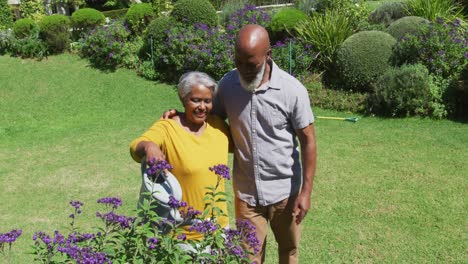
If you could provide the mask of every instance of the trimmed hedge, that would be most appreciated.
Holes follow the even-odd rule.
[[[207,0],[178,0],[174,6],[174,8],[171,13],[171,16],[175,18],[178,21],[183,23],[187,25],[193,25],[197,23],[205,24],[210,26],[214,26],[218,24],[218,17],[215,9],[211,3]]]
[[[405,36],[407,34],[417,34],[421,29],[421,24],[425,23],[429,23],[429,21],[423,18],[415,16],[408,16],[399,19],[390,24],[386,31],[396,39],[399,40]]]
[[[282,9],[275,14],[272,19],[270,26],[273,35],[278,39],[284,38],[292,33],[293,35],[296,26],[299,22],[307,20],[308,16],[302,11],[298,9],[292,8],[285,8],[287,9]]]
[[[399,68],[393,68],[380,77],[375,86],[375,93],[371,98],[371,104],[374,112],[379,114],[396,117],[407,116],[429,116],[439,118],[444,117],[446,113],[443,104],[441,104],[441,93],[436,90],[430,75],[426,67],[420,63],[413,65],[404,65]]]
[[[386,26],[390,25],[394,21],[406,16],[406,6],[404,2],[385,2],[379,6],[373,11],[369,15],[368,19],[371,24],[383,24]]]
[[[89,30],[93,29],[98,26],[103,24],[105,20],[105,17],[103,13],[95,9],[91,8],[85,8],[75,11],[72,15],[72,25],[75,30],[85,32]]]
[[[395,45],[396,41],[392,36],[384,32],[378,31],[361,31],[347,38],[337,52],[336,62],[336,69],[339,80],[338,84],[345,90],[367,91],[371,91],[373,82],[390,68],[389,59],[392,54],[392,47]]]
[[[125,16],[125,20],[131,30],[136,34],[142,33],[143,31],[155,16],[153,9],[151,4],[147,3],[141,3],[139,4],[132,4],[129,9]]]
[[[50,53],[60,53],[66,50],[70,42],[70,33],[69,29],[70,25],[70,19],[66,15],[55,14],[50,16],[46,16],[39,24],[40,30],[39,34],[41,39],[48,45],[48,49]]]
[[[15,21],[15,22],[13,26],[13,32],[15,37],[20,39],[30,37],[36,35],[38,31],[38,26],[34,20],[30,18],[25,18]]]

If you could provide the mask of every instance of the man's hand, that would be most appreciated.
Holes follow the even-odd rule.
[[[178,114],[177,110],[175,109],[172,109],[165,111],[161,117],[160,120],[170,119]]]
[[[296,224],[300,224],[308,212],[310,208],[310,199],[311,197],[309,192],[309,194],[301,192],[296,199],[294,203],[293,210],[293,217],[295,217],[295,220]]]

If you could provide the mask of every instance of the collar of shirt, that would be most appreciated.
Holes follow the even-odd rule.
[[[280,90],[281,88],[281,83],[279,74],[277,74],[279,70],[279,68],[274,61],[272,61],[271,74],[271,76],[269,80],[256,89],[255,90],[254,92],[263,91],[267,90],[269,88]]]

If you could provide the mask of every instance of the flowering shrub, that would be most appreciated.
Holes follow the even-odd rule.
[[[237,33],[244,25],[251,24],[257,24],[262,26],[266,28],[268,27],[271,20],[270,15],[266,12],[260,9],[257,9],[255,5],[246,4],[243,8],[236,11],[229,17],[229,21],[226,26],[226,33],[231,36],[236,37]]]
[[[190,70],[196,70],[205,72],[216,79],[221,78],[225,73],[234,68],[233,58],[234,56],[234,35],[227,34],[218,27],[212,27],[202,24],[197,24],[193,26],[175,26],[166,31],[167,37],[163,45],[154,45],[154,55],[155,63],[158,72],[164,73],[166,79],[171,80],[176,80],[184,73]]]
[[[456,108],[456,98],[454,98],[452,88],[455,88],[454,82],[456,82],[462,71],[468,64],[468,31],[461,26],[461,21],[457,20],[448,23],[442,19],[437,19],[436,23],[430,23],[422,28],[422,33],[415,35],[409,35],[401,39],[394,48],[392,58],[392,62],[397,65],[420,63],[426,66],[430,73],[435,77],[435,81],[444,95],[444,100],[449,112],[452,108]]]
[[[87,57],[94,66],[103,69],[114,69],[121,63],[125,55],[123,51],[126,41],[130,35],[130,31],[125,26],[120,23],[115,23],[108,26],[103,26],[93,30],[89,34],[84,40],[81,52],[82,56]]]
[[[272,45],[272,57],[276,64],[282,69],[289,72],[298,79],[302,80],[309,75],[312,64],[315,60],[317,55],[312,50],[310,44],[297,43],[290,39],[286,39],[286,42],[279,41]],[[291,49],[289,46],[289,42],[291,42]]]
[[[247,255],[249,251],[244,250],[241,246],[241,241],[247,242],[255,253],[259,251],[259,242],[255,233],[255,227],[246,221],[237,221],[236,225],[237,229],[224,229],[217,223],[216,216],[224,213],[213,204],[225,199],[225,193],[217,192],[217,187],[222,178],[229,179],[229,168],[224,165],[217,165],[210,168],[217,176],[218,180],[216,186],[207,187],[205,213],[195,210],[184,202],[171,197],[169,204],[171,208],[180,210],[183,221],[177,222],[162,218],[155,213],[155,209],[158,205],[154,199],[152,193],[148,193],[148,199],[144,199],[137,212],[137,216],[131,217],[119,214],[115,211],[122,205],[122,200],[116,197],[107,197],[96,200],[107,208],[105,212],[97,212],[96,216],[101,220],[102,226],[96,228],[92,233],[82,232],[75,225],[75,219],[82,213],[83,203],[79,201],[69,201],[74,211],[69,216],[70,222],[70,230],[67,235],[57,230],[51,235],[44,232],[36,232],[33,237],[35,261],[41,263],[75,263],[79,264],[106,263],[248,263]],[[171,168],[169,164],[162,162],[152,162],[146,173],[156,181],[162,170]],[[190,224],[190,229],[203,234],[203,241],[187,241],[185,235],[180,232],[180,226]],[[13,244],[12,235],[17,237],[18,231],[13,230],[9,235],[0,234],[0,251],[5,243]]]

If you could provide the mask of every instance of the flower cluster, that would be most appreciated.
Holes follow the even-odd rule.
[[[230,180],[231,178],[230,174],[230,170],[228,166],[221,164],[220,164],[209,168],[209,170],[214,172],[217,175],[225,179]]]
[[[9,232],[5,233],[0,233],[0,250],[1,250],[4,244],[10,244],[16,241],[17,238],[22,235],[22,230],[20,229],[14,229]]]
[[[245,25],[250,24],[257,24],[266,27],[270,24],[271,18],[269,14],[263,10],[258,9],[255,5],[247,4],[242,8],[238,10],[232,14],[229,19],[229,23],[226,26],[226,32],[230,35],[235,36],[240,29]]]
[[[116,197],[106,197],[97,200],[97,203],[105,204],[111,206],[112,206],[113,209],[116,209],[122,205],[122,200],[120,198]]]
[[[167,161],[163,160],[157,160],[154,158],[152,158],[148,163],[149,168],[146,171],[147,175],[151,177],[159,175],[159,173],[167,169],[168,170],[174,169],[173,168]]]
[[[123,229],[130,228],[133,223],[135,220],[135,218],[117,214],[113,212],[104,213],[104,214],[97,212],[95,217],[101,218],[106,224],[107,225],[117,225],[121,228]]]
[[[248,221],[239,219],[236,222],[236,229],[230,229],[226,231],[227,236],[225,242],[226,247],[232,252],[230,253],[237,255],[241,257],[246,257],[246,254],[238,244],[237,241],[245,241],[249,246],[251,250],[255,253],[259,252],[260,248],[260,242],[256,235],[256,230],[255,226]]]
[[[218,228],[218,225],[214,222],[211,220],[204,220],[202,221],[197,221],[191,226],[189,228],[190,231],[195,231],[201,233],[207,234],[215,232]]]
[[[178,209],[178,208],[187,206],[187,203],[183,201],[179,201],[173,196],[169,196],[169,199],[168,204],[171,208]]]

